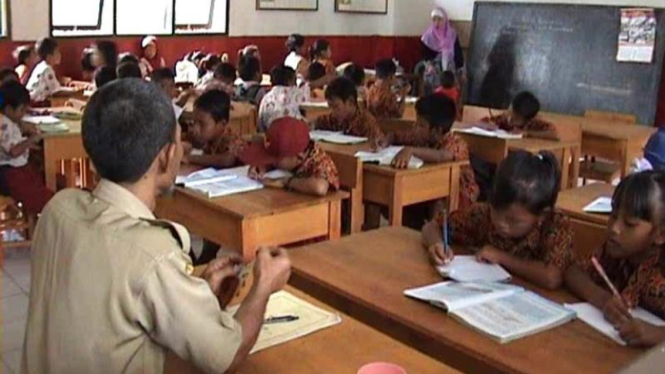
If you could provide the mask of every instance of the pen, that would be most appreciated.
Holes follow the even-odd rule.
[[[618,291],[611,281],[610,280],[607,275],[603,268],[599,262],[595,257],[592,257],[591,260],[593,265],[599,274],[603,279],[614,295],[615,296],[622,300],[620,295]]]
[[[299,317],[294,315],[287,315],[283,316],[279,316],[271,317],[267,318],[264,322],[264,324],[269,324],[284,323],[291,322],[299,320]]]
[[[448,257],[449,250],[448,219],[448,214],[447,209],[443,209],[443,218],[442,237],[445,256]]]

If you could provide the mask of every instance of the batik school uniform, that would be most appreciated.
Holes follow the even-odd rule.
[[[222,134],[216,139],[206,144],[203,148],[204,155],[221,155],[229,153],[237,158],[239,157],[247,143],[237,134],[233,131],[230,127],[226,126]]]
[[[488,123],[492,123],[501,129],[509,132],[516,131],[550,132],[555,133],[557,132],[555,125],[537,117],[527,121],[523,126],[515,126],[510,123],[510,118],[508,114],[503,114],[498,116],[484,118],[482,121]]]
[[[11,197],[22,204],[28,213],[35,215],[41,213],[44,207],[53,196],[53,192],[46,187],[44,182],[43,175],[35,166],[29,163],[29,149],[17,157],[12,157],[8,154],[12,148],[26,139],[21,132],[20,127],[8,118],[3,116],[0,128],[0,176]]]
[[[250,81],[248,82],[240,80],[239,84],[236,87],[234,97],[234,101],[244,102],[248,102],[254,105],[259,105],[262,99],[267,92],[266,88],[261,86],[260,82]]]
[[[397,96],[392,91],[390,87],[375,84],[368,89],[365,102],[367,110],[378,119],[397,118],[401,118],[402,114],[400,111],[400,104]]]
[[[31,100],[34,103],[46,103],[50,97],[60,90],[61,86],[60,82],[57,79],[54,69],[45,61],[41,61],[33,70],[26,86],[30,94]]]
[[[398,131],[394,135],[394,144],[404,146],[436,149],[437,150],[445,150],[449,152],[453,155],[453,161],[468,161],[470,156],[467,143],[459,136],[451,132],[445,133],[436,130],[432,131],[428,134],[420,134],[415,130]],[[461,167],[459,202],[459,208],[463,209],[468,207],[475,203],[480,193],[479,185],[476,182],[474,173],[472,168],[469,165]]]
[[[333,161],[330,157],[318,144],[313,141],[311,141],[305,152],[304,160],[297,166],[293,173],[295,178],[314,178],[326,180],[329,184],[330,190],[338,190],[340,186],[338,171]]]
[[[302,87],[278,86],[273,87],[263,98],[259,107],[258,126],[260,132],[266,132],[274,120],[285,117],[290,117],[304,120],[300,109],[300,105],[309,101],[311,96],[309,84],[306,84]]]
[[[498,249],[523,260],[537,261],[554,266],[564,272],[573,263],[572,245],[573,233],[568,219],[561,213],[555,210],[543,213],[546,214],[524,238],[515,239],[502,237],[492,223],[491,218],[491,207],[486,203],[475,203],[466,209],[453,212],[450,217],[451,238],[453,243],[469,247],[480,248],[486,245],[490,245]],[[437,220],[439,225],[443,225],[443,217],[439,216]]]
[[[632,265],[627,259],[614,259],[607,252],[605,244],[592,254],[600,263],[611,281],[620,293],[623,299],[629,301],[632,305],[641,307],[653,313],[661,318],[665,318],[665,280],[659,270],[658,251],[654,251],[643,261],[637,266]],[[611,292],[606,283],[594,267],[590,256],[579,261],[578,266],[599,286]]]
[[[367,111],[358,109],[354,115],[350,118],[340,122],[333,114],[324,115],[316,119],[314,127],[318,130],[323,130],[343,132],[348,135],[369,138],[371,141],[380,139],[384,136],[375,118]]]
[[[336,68],[332,60],[328,59],[316,59],[314,62],[322,64],[325,68],[326,74],[330,74],[336,72]]]

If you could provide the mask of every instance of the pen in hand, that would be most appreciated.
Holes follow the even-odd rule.
[[[266,319],[265,318],[264,324],[273,324],[282,323],[293,322],[299,320],[299,317],[295,315],[283,315],[285,316],[280,316],[270,317]]]

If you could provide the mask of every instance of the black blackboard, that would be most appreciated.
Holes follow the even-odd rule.
[[[467,100],[468,104],[507,109],[512,96],[523,90],[529,90],[541,99],[543,110],[581,116],[587,109],[635,114],[641,124],[653,124],[655,120],[659,87],[665,49],[665,18],[663,9],[656,9],[657,25],[656,49],[653,64],[616,62],[622,7],[552,4],[475,2],[474,22],[469,54]]]

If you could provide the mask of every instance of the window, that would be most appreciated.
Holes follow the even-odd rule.
[[[175,0],[175,34],[207,33],[226,33],[228,25],[227,11],[228,0]]]
[[[113,35],[113,0],[52,0],[51,7],[51,24],[53,36],[92,36],[97,35],[102,36],[109,35]],[[76,8],[76,12],[71,10]]]
[[[173,0],[116,0],[116,35],[171,35],[173,32]]]
[[[0,37],[4,37],[8,36],[8,24],[7,15],[8,15],[7,6],[8,0],[0,0]]]

